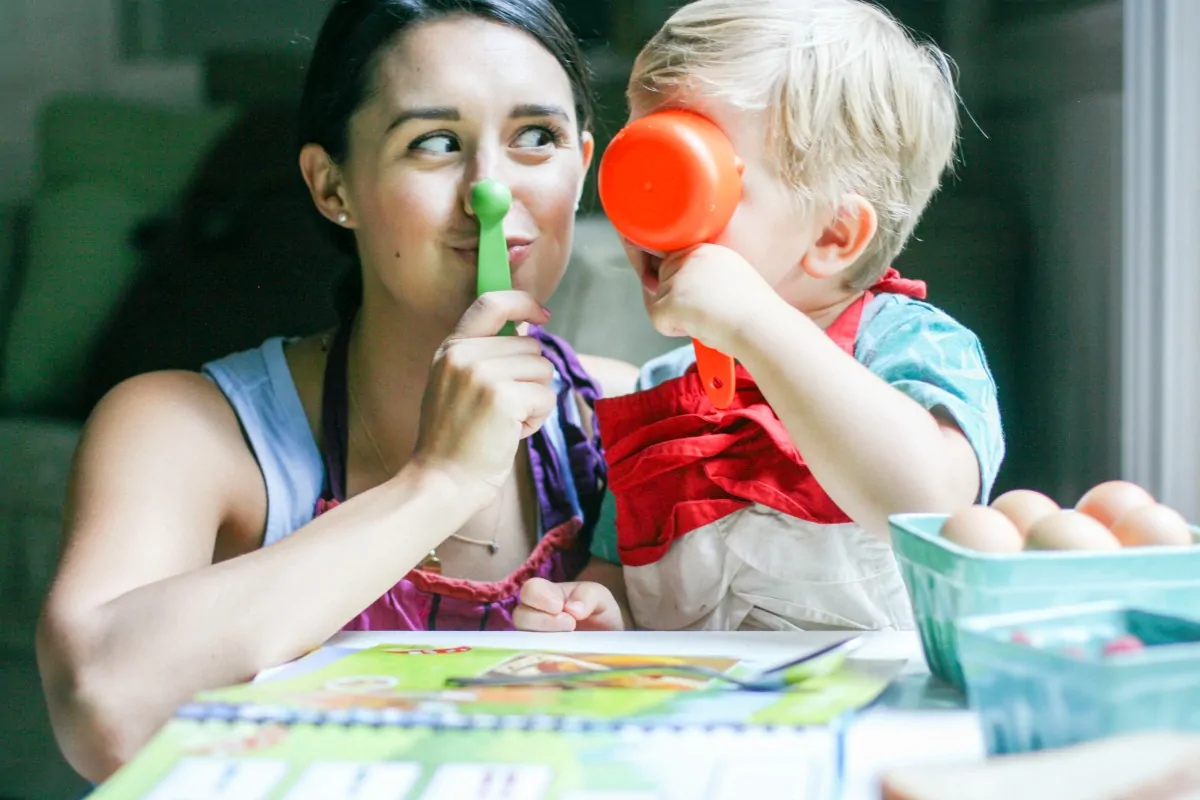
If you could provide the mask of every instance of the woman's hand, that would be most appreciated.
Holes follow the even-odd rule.
[[[542,354],[539,341],[529,336],[496,336],[506,322],[545,324],[550,315],[530,294],[516,290],[484,294],[465,312],[453,334],[447,338],[434,357],[422,405],[418,437],[412,461],[415,466],[445,472],[468,490],[480,485],[493,493],[507,482],[519,442],[539,430],[557,402],[550,385],[554,367]]]

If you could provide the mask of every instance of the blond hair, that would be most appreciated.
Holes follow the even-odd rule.
[[[879,220],[878,233],[848,275],[850,285],[864,289],[875,281],[902,249],[953,158],[957,132],[957,96],[949,60],[934,44],[918,42],[885,10],[861,0],[697,0],[679,9],[640,52],[629,89],[662,93],[667,100],[674,91],[696,92],[744,110],[766,114],[768,146],[781,176],[807,208],[836,206],[847,193],[857,193],[872,203]]]

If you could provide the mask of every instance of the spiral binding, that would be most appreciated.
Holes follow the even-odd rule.
[[[803,726],[740,723],[736,722],[679,722],[664,720],[596,719],[578,716],[537,714],[519,715],[462,714],[444,711],[410,711],[398,709],[344,709],[334,710],[296,709],[272,705],[250,704],[190,703],[177,710],[176,718],[197,721],[246,722],[264,724],[390,728],[416,728],[451,731],[464,730],[545,731],[559,733],[660,733],[721,732],[737,734],[752,732],[764,734],[790,732]]]

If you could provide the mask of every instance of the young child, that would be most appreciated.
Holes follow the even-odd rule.
[[[716,409],[706,398],[688,345],[645,365],[635,394],[600,402],[596,410],[607,454],[616,525],[598,526],[592,558],[623,563],[624,586],[531,581],[524,585],[516,625],[533,631],[637,627],[660,629],[900,629],[912,627],[911,608],[888,541],[888,515],[900,512],[948,512],[987,499],[1005,451],[995,387],[976,335],[925,301],[924,283],[902,279],[889,265],[902,249],[952,159],[957,129],[957,100],[947,59],[934,45],[918,43],[884,11],[860,0],[698,0],[677,11],[640,54],[628,87],[632,119],[669,107],[705,114],[727,134],[745,165],[741,204],[718,242],[664,255],[625,244],[655,327],[666,334],[692,337],[738,360],[737,398],[728,409]]]

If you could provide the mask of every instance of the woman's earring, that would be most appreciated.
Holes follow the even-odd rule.
[[[344,225],[349,221],[349,216],[345,211],[338,213],[337,219],[338,223]]]

